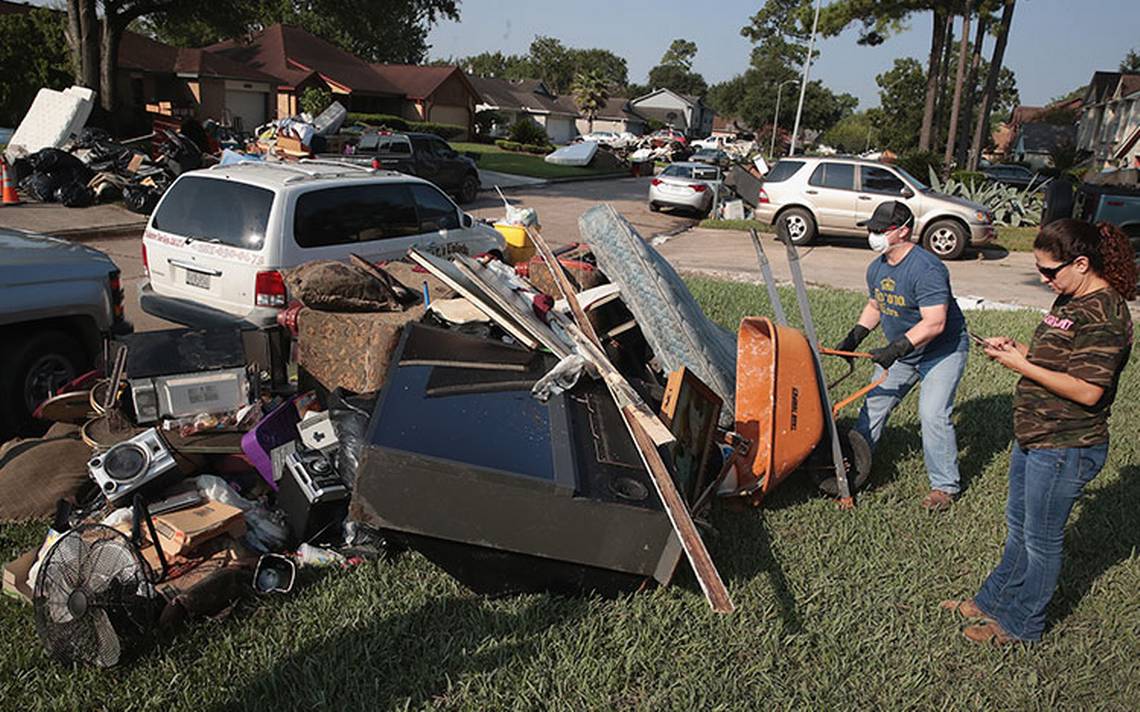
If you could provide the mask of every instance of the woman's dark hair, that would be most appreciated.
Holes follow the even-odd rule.
[[[1067,218],[1051,222],[1040,230],[1034,241],[1033,248],[1049,254],[1060,262],[1068,262],[1082,256],[1086,257],[1094,272],[1105,279],[1125,300],[1132,300],[1136,294],[1137,269],[1135,252],[1127,235],[1114,225],[1103,221],[1095,225],[1083,221]]]

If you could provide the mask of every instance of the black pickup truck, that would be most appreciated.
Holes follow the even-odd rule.
[[[434,134],[420,133],[398,133],[376,132],[361,135],[355,147],[355,153],[351,156],[334,156],[339,160],[349,160],[355,163],[369,163],[378,168],[393,170],[423,178],[433,183],[446,192],[455,196],[460,204],[470,202],[476,198],[480,185],[479,175],[474,160],[455,151],[443,140]]]

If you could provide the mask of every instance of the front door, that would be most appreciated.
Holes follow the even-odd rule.
[[[908,189],[903,180],[892,171],[879,166],[863,165],[860,169],[860,189],[857,195],[856,210],[858,222],[869,220],[877,206],[886,201],[895,200],[905,203],[917,217],[920,212],[918,208],[916,195]],[[912,193],[908,198],[907,192]]]

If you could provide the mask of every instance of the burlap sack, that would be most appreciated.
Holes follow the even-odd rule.
[[[0,446],[0,522],[8,523],[53,515],[58,499],[73,499],[82,487],[90,481],[86,464],[92,453],[91,448],[81,440],[78,426],[58,422],[52,426],[44,437],[12,440]]]

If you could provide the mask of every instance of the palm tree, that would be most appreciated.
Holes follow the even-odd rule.
[[[963,22],[955,85],[950,114],[947,140],[944,157],[944,177],[949,175],[953,158],[957,133],[962,93],[965,77],[965,69],[967,58],[971,17],[973,10],[973,0],[966,0],[962,14]]]
[[[609,98],[609,90],[607,77],[599,70],[593,70],[588,72],[583,72],[576,75],[571,86],[571,92],[578,107],[586,116],[588,124],[588,132],[593,132],[593,124],[598,114],[605,106]]]
[[[982,95],[973,139],[967,165],[967,170],[976,171],[979,163],[981,152],[984,147],[985,137],[989,122],[989,115],[996,89],[997,80],[1001,70],[1016,0],[1004,0],[1004,5],[995,46],[985,87]]]

